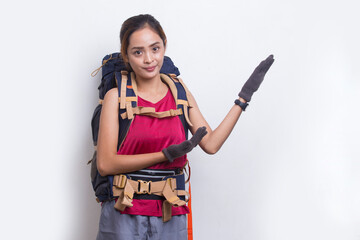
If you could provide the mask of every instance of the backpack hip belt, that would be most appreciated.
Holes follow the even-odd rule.
[[[118,197],[114,207],[118,210],[123,211],[127,207],[131,207],[133,206],[132,202],[135,196],[148,195],[152,195],[159,196],[165,198],[163,205],[163,211],[162,213],[163,221],[166,222],[170,220],[172,215],[171,207],[174,206],[174,207],[183,206],[187,203],[189,196],[188,192],[185,190],[184,173],[181,172],[180,174],[169,176],[159,177],[165,180],[156,181],[159,176],[154,177],[155,181],[139,179],[135,180],[131,179],[131,175],[136,176],[142,176],[138,174],[123,174],[115,175],[113,181],[113,185],[112,189],[114,197]],[[149,179],[149,175],[143,175],[148,179]],[[179,197],[184,197],[188,197],[183,200]]]

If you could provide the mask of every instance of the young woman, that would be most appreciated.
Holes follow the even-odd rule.
[[[189,128],[194,137],[186,141],[183,127],[179,117],[156,118],[147,116],[135,115],[127,135],[118,152],[117,150],[119,125],[118,115],[119,111],[118,92],[116,88],[109,90],[105,96],[101,114],[98,143],[98,153],[97,168],[102,176],[133,172],[145,169],[182,169],[187,162],[186,153],[190,152],[198,143],[207,154],[215,154],[221,147],[231,132],[242,112],[246,107],[252,95],[258,88],[274,60],[271,55],[259,65],[239,93],[239,97],[222,122],[216,129],[212,130],[201,113],[192,94],[188,95],[188,100],[192,102],[193,107],[189,108],[189,119],[192,124]],[[136,81],[138,97],[138,106],[155,108],[158,112],[176,108],[175,102],[167,84],[162,81],[160,75],[160,70],[163,64],[167,40],[164,32],[158,21],[150,15],[139,15],[130,18],[123,23],[120,35],[122,57],[129,71],[133,71],[136,77]],[[103,202],[97,240],[126,239],[187,239],[186,213],[189,213],[188,208],[184,206],[173,208],[171,221],[163,222],[162,217],[162,200],[134,199],[131,207],[126,207],[122,212],[114,209],[115,201],[109,201]]]

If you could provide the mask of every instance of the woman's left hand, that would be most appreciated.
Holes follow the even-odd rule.
[[[257,66],[252,74],[242,88],[238,96],[244,99],[248,102],[250,101],[252,96],[255,91],[257,91],[264,78],[265,75],[273,63],[274,61],[273,55],[271,55],[266,59],[264,60]]]

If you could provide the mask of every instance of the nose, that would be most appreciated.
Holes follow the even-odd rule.
[[[152,53],[151,52],[147,52],[145,55],[144,62],[148,64],[153,62],[154,59]]]

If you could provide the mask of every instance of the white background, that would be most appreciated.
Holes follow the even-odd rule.
[[[359,63],[360,47],[358,5],[357,1],[308,0],[298,1],[275,0],[231,1],[146,1],[142,0],[124,1],[68,1],[21,1],[4,2],[0,8],[1,32],[1,164],[1,239],[69,239],[80,240],[95,239],[100,209],[94,198],[90,182],[88,161],[92,155],[90,120],[96,104],[100,74],[93,79],[89,74],[99,66],[103,56],[119,50],[119,32],[122,22],[129,17],[141,13],[151,13],[161,22],[168,38],[167,53],[179,68],[183,79],[197,100],[204,116],[213,128],[217,126],[231,107],[241,87],[258,63],[270,54],[274,54],[276,60],[247,110],[241,117],[231,136],[216,155],[208,156],[198,148],[189,154],[192,172],[194,239],[298,240],[303,239],[360,240],[360,164]]]

